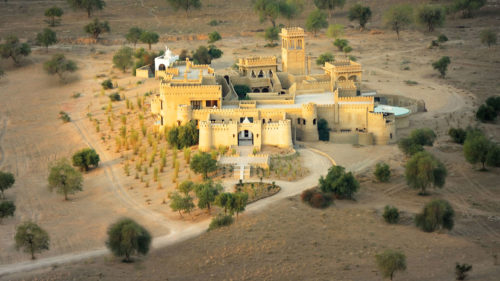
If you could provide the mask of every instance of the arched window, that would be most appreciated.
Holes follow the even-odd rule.
[[[316,125],[316,119],[313,119],[313,125]]]
[[[261,69],[258,75],[259,78],[263,78],[264,76],[264,74],[262,70]]]
[[[263,120],[262,118],[262,123],[265,124],[266,123],[264,118]]]

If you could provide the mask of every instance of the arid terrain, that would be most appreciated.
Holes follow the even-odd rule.
[[[108,105],[109,97],[100,93],[103,77],[108,77],[124,88],[122,94],[133,101],[148,91],[157,91],[158,81],[141,79],[112,68],[112,55],[124,43],[123,34],[134,24],[160,33],[160,43],[152,45],[155,51],[163,50],[166,43],[174,53],[206,44],[207,32],[218,30],[224,38],[216,44],[225,54],[211,64],[216,69],[230,68],[238,56],[255,55],[279,55],[280,48],[266,48],[260,31],[269,26],[269,22],[260,23],[248,1],[203,0],[204,9],[197,11],[175,13],[161,0],[108,0],[106,8],[94,15],[110,22],[112,33],[104,34],[98,44],[87,44],[82,26],[89,21],[85,13],[72,11],[64,1],[11,1],[0,3],[0,39],[11,33],[31,42],[43,26],[43,11],[56,3],[66,10],[61,25],[55,28],[61,42],[48,48],[33,47],[33,52],[16,67],[10,60],[0,59],[0,66],[7,74],[0,79],[0,170],[13,172],[16,178],[15,186],[6,192],[6,197],[16,202],[17,209],[14,218],[5,218],[0,225],[0,280],[383,280],[375,264],[374,255],[387,247],[402,250],[407,256],[408,271],[397,272],[395,280],[453,280],[455,262],[473,264],[473,269],[468,280],[498,280],[500,273],[500,168],[490,168],[486,173],[465,162],[461,146],[451,142],[447,134],[449,127],[477,126],[496,142],[500,140],[499,123],[480,123],[473,117],[477,108],[488,96],[500,94],[500,46],[489,47],[480,44],[478,32],[488,26],[500,33],[500,3],[492,0],[471,19],[449,16],[445,26],[432,33],[423,33],[419,27],[403,31],[398,42],[395,33],[382,27],[381,13],[392,4],[400,1],[361,1],[373,7],[373,17],[364,31],[360,31],[347,21],[347,7],[336,12],[333,21],[347,25],[345,37],[354,49],[352,53],[363,66],[363,91],[375,90],[381,93],[402,95],[424,100],[428,111],[411,115],[410,128],[398,131],[399,136],[406,136],[413,128],[428,127],[437,132],[438,138],[431,150],[449,169],[444,189],[431,189],[431,196],[418,196],[416,191],[408,188],[404,178],[405,157],[396,146],[357,146],[319,142],[299,144],[298,149],[309,173],[296,182],[276,181],[282,190],[273,196],[249,205],[232,226],[208,232],[209,215],[200,211],[181,218],[163,203],[173,189],[171,157],[161,178],[161,190],[152,182],[149,188],[124,172],[124,155],[114,150],[114,141],[100,139],[107,132],[104,125],[99,134],[86,114],[90,112],[104,124],[103,108]],[[362,186],[354,201],[336,200],[333,206],[323,210],[314,209],[302,203],[297,195],[304,189],[315,186],[318,178],[326,173],[331,161],[309,148],[321,150],[340,165],[355,173]],[[95,148],[102,160],[98,168],[85,173],[83,191],[70,196],[69,202],[47,189],[48,164],[54,160],[71,156],[76,150],[89,146]],[[155,238],[153,252],[131,264],[122,263],[104,250],[107,226],[122,216],[132,217],[146,227]],[[427,201],[442,197],[451,203],[456,213],[455,226],[451,232],[425,233],[414,227],[413,218]],[[15,226],[26,220],[34,220],[51,235],[50,250],[37,255],[38,260],[31,262],[27,254],[16,251],[14,244]],[[79,69],[64,84],[44,72],[42,63],[58,51],[76,61]],[[338,52],[322,30],[317,37],[308,34],[306,51],[315,56],[325,52]],[[376,183],[372,172],[376,163],[383,160],[390,165],[394,176],[389,183]],[[380,216],[386,204],[394,205],[402,211],[403,221],[397,225],[387,225]],[[451,64],[446,78],[442,80],[429,64],[444,55],[451,57]],[[428,49],[429,43],[442,33],[450,39],[439,48]],[[306,0],[306,12],[290,23],[302,26],[313,5],[311,0]],[[195,178],[185,164],[180,150],[181,171],[179,179]],[[72,122],[64,123],[57,118],[60,111],[68,112]],[[124,102],[112,106],[117,115],[125,110]],[[215,27],[206,24],[213,19],[223,22]],[[74,93],[82,93],[80,98],[72,98]],[[153,120],[146,117],[146,124],[152,124]],[[233,180],[224,184],[232,187]],[[317,65],[313,71],[322,72]]]

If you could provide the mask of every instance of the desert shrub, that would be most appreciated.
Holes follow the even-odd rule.
[[[493,157],[490,159],[490,163],[495,163],[494,159],[496,154],[497,145],[494,144],[489,140],[482,134],[476,133],[472,133],[467,135],[464,145],[463,150],[466,161],[472,164],[481,163],[482,165],[482,170],[486,170],[485,165],[488,161],[488,156]]]
[[[446,74],[448,67],[448,66],[451,62],[450,58],[448,56],[444,56],[440,59],[432,63],[432,67],[440,73],[441,78],[444,78]]]
[[[196,173],[202,174],[204,179],[208,179],[208,173],[211,172],[215,171],[217,168],[217,160],[213,159],[210,155],[210,154],[204,152],[200,152],[193,156],[193,157],[190,163],[190,168]]]
[[[443,26],[445,19],[445,13],[444,9],[440,6],[436,5],[422,5],[417,9],[416,14],[416,21],[421,25],[427,28],[428,32],[432,32],[437,27]]]
[[[50,191],[56,190],[56,193],[63,194],[66,201],[68,200],[68,194],[73,194],[78,191],[82,191],[82,187],[83,179],[82,174],[76,170],[70,165],[69,160],[63,158],[55,162],[50,164],[49,169],[48,183],[49,183],[48,187]]]
[[[130,256],[136,254],[146,255],[149,251],[152,240],[150,233],[143,227],[131,219],[127,218],[123,218],[110,226],[107,232],[108,236],[108,240],[106,241],[106,245],[115,256],[120,257],[124,257],[124,262],[130,262]]]
[[[63,111],[62,110],[59,114],[59,118],[65,123],[70,122],[71,120],[70,116],[67,113]]]
[[[14,213],[16,209],[16,207],[13,201],[1,201],[0,204],[0,223],[1,223],[3,218],[10,216],[14,216]]]
[[[328,37],[333,38],[339,38],[339,37],[344,35],[344,25],[340,24],[330,24],[328,27],[327,31],[326,33]]]
[[[436,134],[435,133],[432,129],[426,128],[420,128],[422,129],[417,129],[413,130],[410,134],[410,137],[414,142],[423,146],[432,146],[436,138]]]
[[[208,39],[209,37],[208,43],[212,43],[218,41],[222,39],[221,35],[216,31],[214,31],[208,34]]]
[[[305,203],[309,204],[311,207],[318,208],[325,208],[329,206],[333,201],[333,200],[331,196],[327,194],[322,192],[315,188],[311,188],[311,189],[304,190],[301,195],[301,200]]]
[[[111,80],[112,79],[106,79],[108,80],[104,80],[101,84],[102,88],[105,90],[109,89],[113,89],[113,84]]]
[[[15,178],[13,174],[9,172],[4,172],[0,171],[0,196],[3,200],[4,196],[4,191],[10,188],[14,185],[15,181]]]
[[[107,32],[110,32],[110,29],[108,21],[100,22],[96,17],[93,21],[88,24],[84,26],[84,32],[88,33],[90,35],[95,39],[97,40],[100,34]]]
[[[27,43],[20,43],[18,37],[14,35],[9,35],[3,38],[4,43],[0,45],[0,57],[7,59],[8,58],[12,58],[12,59],[16,65],[19,65],[23,56],[28,56],[31,52],[31,46]]]
[[[233,222],[234,221],[232,216],[230,215],[226,215],[220,214],[215,217],[212,220],[210,224],[208,229],[209,231],[222,227],[231,225]]]
[[[384,209],[383,217],[386,222],[391,224],[395,224],[398,223],[399,219],[399,210],[395,207],[387,205],[386,205]]]
[[[274,40],[275,41],[277,41],[279,38],[279,33],[280,31],[278,27],[270,27],[265,29],[264,38],[271,43],[268,44],[270,44],[269,47],[271,47],[275,46]]]
[[[424,232],[432,232],[441,228],[451,230],[454,225],[454,211],[450,204],[446,201],[442,199],[436,199],[426,204],[421,213],[417,214],[415,218],[415,222],[417,227],[421,228]]]
[[[467,277],[467,273],[472,270],[472,265],[466,264],[467,263],[462,264],[456,263],[455,270],[456,281],[457,280],[465,280]]]
[[[496,112],[500,111],[500,96],[492,96],[488,98],[487,98],[485,103],[489,106],[491,106]]]
[[[448,42],[448,39],[446,35],[442,34],[440,34],[437,38],[437,42],[442,43],[446,42],[447,40]]]
[[[466,138],[467,133],[464,129],[460,128],[450,128],[448,132],[448,134],[454,142],[459,144],[463,144]]]
[[[114,102],[115,101],[120,101],[121,99],[120,94],[116,92],[109,95],[110,100]]]
[[[364,29],[366,24],[370,18],[371,18],[372,14],[370,7],[366,6],[362,6],[360,3],[353,5],[350,9],[348,13],[348,17],[350,21],[352,21],[356,20],[359,22],[361,30],[362,29]]]
[[[207,24],[211,26],[215,26],[219,25],[219,21],[214,19],[212,20]]]
[[[462,17],[465,18],[469,18],[473,16],[473,11],[478,10],[486,4],[487,0],[454,0],[454,2],[452,8],[453,10],[458,12],[462,12]]]
[[[500,167],[500,145],[496,144],[491,144],[491,146],[489,150],[487,155],[486,164],[489,166],[496,167]]]
[[[418,152],[423,151],[423,146],[414,142],[414,140],[410,138],[401,138],[398,142],[398,146],[401,151],[407,156],[409,156],[413,155]]]
[[[476,113],[476,118],[482,122],[490,122],[495,120],[497,116],[497,113],[494,108],[488,105],[484,104],[478,108],[478,109]]]
[[[395,5],[385,12],[383,17],[384,23],[386,27],[390,28],[396,32],[399,41],[399,34],[401,30],[412,23],[413,19],[413,10],[411,6],[406,4],[398,4],[400,5]]]
[[[24,252],[30,253],[33,260],[35,259],[35,253],[38,253],[44,250],[48,250],[50,245],[50,238],[47,232],[36,224],[30,221],[26,221],[17,227],[15,237],[15,245],[18,250],[22,248],[24,249]]]
[[[306,24],[305,25],[307,30],[313,32],[315,37],[319,29],[328,27],[327,15],[322,11],[318,9],[316,9],[309,14],[306,20]]]
[[[331,166],[326,177],[321,176],[319,180],[319,186],[321,191],[325,193],[333,193],[337,199],[338,198],[352,199],[354,194],[358,191],[359,187],[358,181],[356,180],[351,172],[346,173],[344,167],[340,166]]]
[[[497,36],[496,32],[492,29],[485,29],[480,32],[480,37],[481,43],[487,45],[489,49],[490,48],[492,44],[493,45],[497,43]]]
[[[327,62],[333,62],[334,60],[334,55],[328,52],[326,53],[320,54],[320,55],[316,61],[316,64],[319,65],[324,65],[326,61]]]
[[[56,54],[52,56],[52,58],[44,63],[44,69],[49,75],[53,75],[57,74],[61,80],[62,81],[64,81],[64,77],[66,73],[74,72],[77,70],[77,66],[75,62],[71,60],[66,59],[64,55],[62,54]]]
[[[390,179],[391,173],[389,165],[385,163],[381,162],[379,163],[377,163],[375,169],[374,174],[378,181],[383,182],[388,182]]]

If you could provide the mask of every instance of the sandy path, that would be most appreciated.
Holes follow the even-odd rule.
[[[108,161],[106,152],[101,154],[99,146],[94,146],[103,157],[103,162],[102,169],[105,169],[113,184],[113,188],[119,190],[116,196],[148,218],[151,216],[162,221],[165,225],[169,227],[170,233],[153,239],[153,248],[159,248],[174,244],[188,239],[203,233],[208,228],[209,220],[193,224],[188,224],[176,221],[170,221],[149,210],[134,202],[123,189],[114,175],[113,168],[105,163]],[[306,149],[300,149],[299,151],[304,158],[305,165],[311,172],[308,176],[296,182],[276,181],[276,184],[280,185],[282,189],[278,194],[258,201],[248,206],[246,210],[246,214],[262,210],[277,201],[300,193],[305,189],[315,186],[320,176],[325,174],[331,165],[330,160],[325,157]],[[33,261],[28,261],[0,266],[0,276],[37,269],[49,266],[68,263],[90,258],[104,255],[110,252],[105,248],[95,250],[61,255],[48,258],[44,258]],[[229,181],[223,183],[226,185],[233,185],[238,181]],[[82,132],[84,139],[89,140],[85,134],[85,130],[79,130]],[[75,121],[75,126],[82,126],[81,121]]]

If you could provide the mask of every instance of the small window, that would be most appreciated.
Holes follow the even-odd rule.
[[[303,119],[303,125],[306,125],[306,121],[307,120]]]
[[[297,118],[297,124],[301,125],[300,124],[300,118]]]
[[[313,125],[316,125],[316,119],[313,119]]]
[[[265,124],[266,123],[264,118],[263,120],[262,118],[262,123]]]

